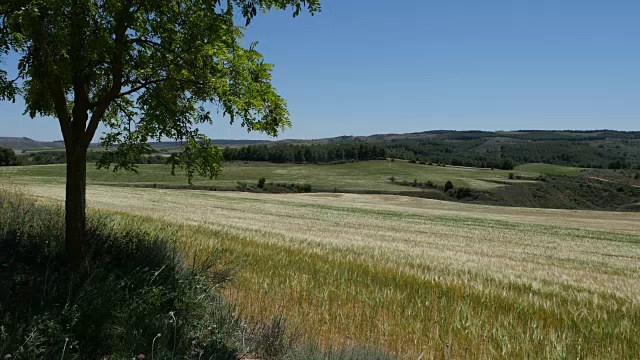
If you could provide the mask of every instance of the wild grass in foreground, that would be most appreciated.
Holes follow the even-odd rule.
[[[87,235],[90,239],[91,251],[89,264],[80,273],[67,269],[63,256],[62,212],[58,208],[37,205],[17,195],[0,193],[0,328],[0,358],[5,359],[212,359],[216,360],[249,358],[270,359],[391,359],[382,353],[356,348],[324,353],[313,347],[294,348],[292,331],[287,331],[285,319],[279,315],[263,322],[245,322],[234,308],[221,297],[219,290],[232,274],[232,269],[224,265],[215,249],[211,247],[196,254],[185,254],[174,245],[179,233],[166,226],[159,232],[111,214],[92,214]]]

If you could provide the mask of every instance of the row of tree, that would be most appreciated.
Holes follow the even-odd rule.
[[[497,143],[486,139],[476,139],[460,141],[425,140],[403,139],[395,141],[384,142],[387,157],[428,162],[475,167],[509,169],[508,164],[540,163],[589,168],[627,169],[640,168],[640,143],[626,140],[613,140],[605,142],[570,141],[540,141],[502,142]]]
[[[13,165],[22,165],[20,166],[37,165],[62,164],[66,163],[66,156],[65,151],[39,151],[16,156],[17,160]],[[152,154],[150,155],[138,156],[130,160],[135,164],[166,164],[168,161],[168,157],[157,154]],[[86,161],[90,163],[95,163],[100,161],[105,153],[102,151],[92,151],[87,153]]]
[[[228,161],[266,161],[276,163],[331,163],[347,161],[356,161],[392,158],[410,160],[414,162],[474,167],[496,168],[508,170],[513,169],[515,163],[509,159],[498,158],[494,159],[475,154],[459,153],[440,151],[432,151],[431,156],[423,155],[423,151],[379,143],[352,142],[354,143],[336,143],[305,145],[282,144],[272,145],[253,145],[235,148],[229,147],[222,150],[224,159]]]
[[[289,144],[277,145],[252,145],[244,147],[236,148],[227,147],[222,151],[224,159],[228,161],[265,161],[277,163],[328,163],[346,161],[384,159],[386,155],[385,147],[379,145],[366,143],[351,143],[349,144],[332,144],[298,145]]]

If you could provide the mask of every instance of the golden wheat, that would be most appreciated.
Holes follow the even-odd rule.
[[[249,318],[264,319],[282,312],[303,335],[326,346],[368,343],[391,350],[407,358],[631,358],[640,351],[640,342],[635,334],[640,330],[640,215],[635,213],[594,212],[493,207],[378,195],[328,194],[280,195],[123,188],[92,186],[87,189],[91,208],[146,216],[142,218],[123,216],[121,221],[135,221],[152,231],[171,231],[184,235],[183,250],[192,254],[213,246],[228,250],[231,261],[243,262],[235,286],[225,291]],[[24,190],[42,200],[62,201],[64,188],[57,185],[23,186]]]

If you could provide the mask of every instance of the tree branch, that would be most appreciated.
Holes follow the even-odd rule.
[[[63,88],[59,80],[57,79],[49,82],[49,90],[51,94],[54,104],[55,111],[60,124],[61,131],[66,145],[69,140],[70,142],[71,120],[71,116],[67,104],[67,99]]]
[[[114,30],[115,35],[114,44],[114,52],[112,58],[112,72],[111,70],[112,84],[108,91],[95,103],[92,115],[86,128],[84,141],[87,147],[93,138],[101,120],[111,103],[117,99],[122,87],[124,67],[124,55],[126,39],[126,33],[128,29],[128,24],[132,14],[127,7],[120,15],[116,23]],[[131,2],[127,3],[130,7]]]
[[[153,84],[160,83],[166,81],[170,79],[169,77],[165,77],[163,78],[146,81],[132,88],[117,95],[116,98],[120,98],[124,96],[130,95],[147,87]]]

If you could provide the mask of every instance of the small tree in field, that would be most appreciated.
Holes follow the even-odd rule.
[[[18,165],[18,161],[14,151],[13,149],[6,148],[0,147],[0,166],[13,166]]]
[[[97,165],[102,168],[133,170],[135,160],[150,153],[149,140],[174,139],[184,142],[182,150],[170,158],[174,172],[176,167],[183,168],[190,182],[195,173],[212,178],[220,173],[222,153],[198,132],[197,125],[214,121],[212,115],[203,105],[211,102],[233,122],[238,121],[250,131],[261,131],[273,136],[290,124],[285,102],[271,85],[271,65],[265,63],[253,45],[242,47],[243,27],[235,23],[240,18],[247,26],[259,11],[292,8],[296,16],[304,7],[312,13],[319,11],[319,0],[2,0],[0,4],[0,59],[11,52],[19,56],[18,79],[9,79],[6,69],[0,69],[0,100],[14,100],[16,96],[23,96],[27,112],[32,118],[38,115],[57,117],[65,144],[67,165],[65,247],[72,266],[80,269],[87,255],[88,244],[85,235],[86,151],[101,123],[107,130],[101,141],[108,150]]]
[[[449,180],[445,183],[444,192],[447,192],[453,189],[454,187],[453,183]]]

